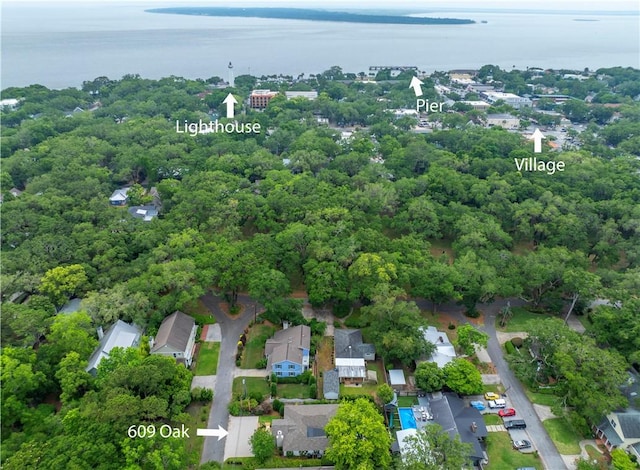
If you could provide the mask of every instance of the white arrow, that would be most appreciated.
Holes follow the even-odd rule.
[[[226,117],[229,118],[233,118],[234,116],[234,105],[238,103],[234,96],[233,96],[230,92],[222,103],[227,105],[226,113]]]
[[[217,429],[197,429],[196,434],[197,436],[214,437],[218,436],[218,441],[227,436],[229,431],[227,431],[219,425]]]
[[[421,87],[424,83],[416,77],[414,75],[411,80],[409,87],[409,88],[413,88],[415,93],[416,97],[422,96],[423,94]]]
[[[542,139],[546,137],[542,134],[542,133],[537,127],[532,136],[533,141],[534,139],[534,153],[541,153],[542,151]]]

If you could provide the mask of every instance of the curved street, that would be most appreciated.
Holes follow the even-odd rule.
[[[526,395],[522,386],[509,367],[504,358],[501,346],[496,335],[495,322],[498,311],[510,301],[512,306],[516,306],[525,304],[519,299],[503,299],[490,304],[485,304],[480,307],[485,314],[485,322],[483,330],[489,335],[489,340],[487,350],[511,402],[518,411],[518,418],[524,419],[527,424],[527,431],[542,460],[544,468],[556,470],[567,469],[566,464],[549,436],[533,406]]]
[[[232,397],[232,385],[236,370],[235,361],[237,350],[237,343],[244,330],[254,318],[256,308],[258,314],[262,312],[262,307],[246,295],[238,295],[238,301],[244,308],[240,315],[233,317],[228,315],[220,309],[219,304],[224,300],[208,292],[201,299],[206,307],[212,312],[220,326],[222,339],[221,343],[214,396],[207,427],[217,429],[218,425],[228,430],[229,415],[228,406]],[[219,440],[215,437],[205,437],[201,458],[201,464],[210,461],[223,462],[226,438]]]

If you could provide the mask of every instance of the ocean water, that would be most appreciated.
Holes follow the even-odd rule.
[[[426,16],[469,18],[479,22],[472,25],[378,25],[249,18],[223,18],[145,13],[144,9],[174,5],[166,3],[32,3],[2,2],[1,88],[38,83],[51,88],[78,87],[85,81],[101,76],[118,79],[125,74],[139,74],[146,78],[158,78],[173,75],[191,78],[227,77],[227,64],[233,61],[235,76],[247,73],[255,75],[317,73],[337,65],[350,72],[367,72],[370,65],[414,65],[427,72],[460,68],[474,68],[487,64],[495,64],[507,69],[533,67],[578,69],[617,66],[640,67],[640,19],[639,15],[607,14],[575,11],[570,13],[468,9],[425,11]]]

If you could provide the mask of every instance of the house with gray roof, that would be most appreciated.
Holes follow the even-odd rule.
[[[336,329],[334,332],[334,349],[335,365],[338,372],[340,382],[350,384],[358,384],[363,382],[366,377],[366,361],[374,361],[376,353],[375,348],[372,344],[363,342],[361,331],[356,329]]]
[[[340,384],[338,370],[336,369],[331,369],[323,372],[323,395],[325,399],[332,400],[336,400],[339,398]]]
[[[309,327],[305,325],[299,325],[292,327],[288,327],[275,333],[273,337],[267,340],[265,346],[265,354],[267,358],[267,370],[279,377],[295,377],[301,374],[309,368],[309,358],[311,331]]]
[[[114,206],[125,206],[128,201],[128,196],[127,194],[131,187],[126,187],[124,188],[120,188],[115,190],[112,194],[109,199],[110,204]]]
[[[158,210],[155,206],[151,205],[145,206],[133,206],[128,209],[128,211],[133,217],[147,222],[152,220],[158,216]]]
[[[629,406],[623,410],[617,410],[607,414],[595,428],[596,437],[602,439],[607,449],[610,451],[616,448],[620,448],[640,459],[640,377],[635,371],[629,370],[627,383],[620,389],[629,402]]]
[[[99,344],[89,359],[86,371],[93,375],[97,375],[97,369],[103,358],[108,357],[112,349],[116,347],[126,348],[138,346],[142,335],[142,330],[135,325],[126,323],[119,319],[114,325],[112,325],[103,335],[102,328],[98,328]]]
[[[478,410],[472,407],[467,407],[462,400],[455,393],[442,393],[433,395],[429,402],[430,412],[434,422],[440,425],[449,435],[453,440],[458,434],[461,441],[472,445],[472,451],[469,457],[476,465],[485,458],[485,446],[484,442],[488,434],[484,420]]]
[[[321,405],[286,405],[284,412],[284,418],[273,420],[271,427],[272,433],[276,440],[277,446],[282,449],[284,455],[319,457],[323,455],[328,445],[328,439],[324,430],[328,422],[336,413],[338,409],[338,404],[325,404]]]
[[[194,318],[180,311],[176,311],[164,319],[154,340],[150,353],[167,356],[175,358],[177,362],[184,364],[188,367],[191,365],[195,349],[197,328]]]
[[[334,348],[335,358],[346,358],[350,359],[361,358],[367,361],[374,361],[376,353],[375,348],[373,344],[363,343],[362,334],[360,330],[354,329],[336,329],[334,332]]]

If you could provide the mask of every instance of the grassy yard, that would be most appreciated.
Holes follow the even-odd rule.
[[[513,470],[519,467],[533,467],[540,470],[544,468],[540,459],[533,454],[525,454],[513,449],[510,437],[507,432],[490,432],[486,438],[487,446],[487,451],[489,458],[489,463],[485,468],[489,470]]]
[[[206,404],[192,403],[187,407],[186,411],[189,415],[189,421],[184,425],[193,431],[189,433],[189,438],[186,443],[187,447],[187,453],[195,457],[195,461],[199,461],[205,439],[197,438],[195,430],[198,428],[206,428],[211,405],[210,403]]]
[[[503,424],[503,419],[499,416],[496,414],[489,413],[487,414],[483,414],[483,418],[485,422],[485,424],[490,425],[498,425]]]
[[[561,398],[551,394],[530,391],[525,385],[524,388],[525,392],[529,400],[533,403],[552,407],[561,404]]]
[[[551,419],[543,420],[543,425],[560,453],[566,455],[580,454],[579,442],[580,438],[571,427],[565,418],[555,418]]]
[[[217,367],[221,343],[217,342],[202,342],[200,346],[198,357],[196,361],[196,368],[195,375],[215,375],[217,371]]]
[[[594,461],[598,461],[600,469],[608,469],[608,463],[607,457],[600,452],[595,447],[590,445],[586,445],[585,448],[586,451],[589,456],[589,460]]]
[[[240,368],[245,369],[250,369],[257,368],[258,363],[264,356],[264,348],[266,340],[272,336],[275,331],[275,328],[262,324],[256,324],[251,327],[247,336],[247,341],[242,355],[242,359]]]
[[[257,392],[265,396],[270,396],[269,384],[264,378],[256,377],[236,377],[233,381],[232,391],[234,395],[243,395],[243,388],[242,379],[244,378],[246,381],[247,394],[249,395],[253,392]]]
[[[364,395],[368,394],[375,397],[376,388],[377,390],[377,385],[373,384],[365,384],[361,386],[357,387],[347,387],[341,384],[340,387],[340,396],[349,395]]]
[[[183,307],[183,311],[194,318],[197,324],[201,326],[207,324],[212,324],[216,323],[215,317],[211,313],[210,311],[204,304],[200,299],[198,299],[189,303]]]
[[[257,418],[259,418],[259,424],[267,423],[271,424],[274,419],[280,419],[280,417],[279,413],[275,412],[271,413],[273,414],[265,415],[261,415]]]
[[[298,398],[302,399],[306,398],[310,398],[309,389],[310,386],[306,384],[277,384],[277,396],[280,398]]]
[[[256,468],[292,468],[317,467],[321,465],[321,459],[311,459],[304,457],[296,458],[278,457],[274,456],[262,464],[257,464],[254,457],[238,457],[230,459],[226,462],[232,461],[242,463],[244,465],[225,463],[220,467],[224,470],[241,470],[245,468],[255,469]]]
[[[401,396],[399,397],[398,398],[398,407],[410,407],[414,405],[417,405],[418,403],[417,397],[413,396]]]
[[[542,314],[530,312],[520,307],[512,307],[513,316],[508,321],[506,327],[500,327],[498,318],[496,321],[496,327],[499,331],[510,332],[521,332],[526,330],[527,323],[531,321],[540,321],[538,320],[549,318],[554,316],[550,314]]]
[[[493,392],[499,394],[505,393],[504,392],[504,386],[501,384],[485,384],[483,386],[484,388],[484,392]]]

